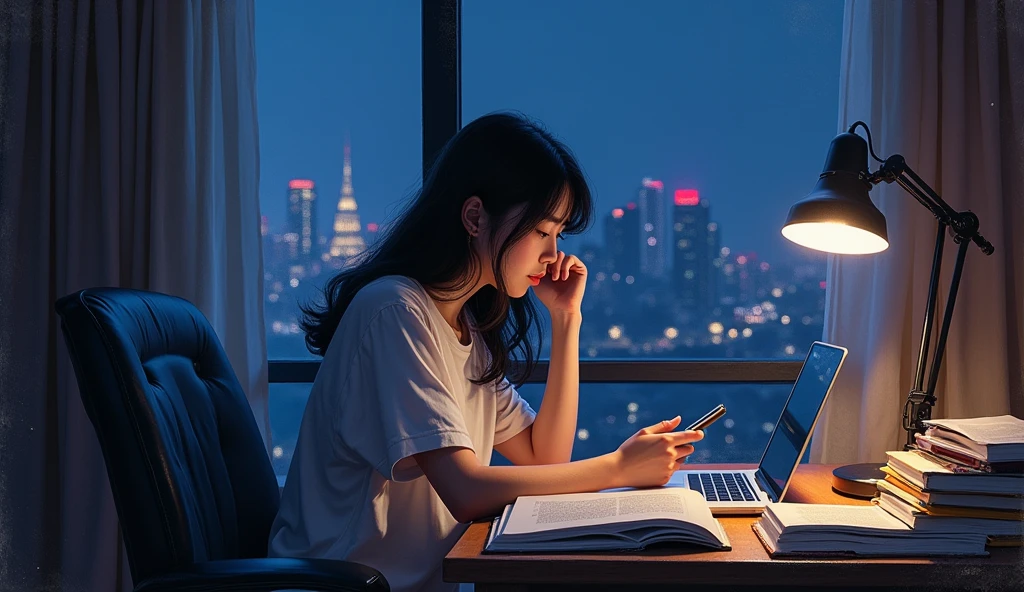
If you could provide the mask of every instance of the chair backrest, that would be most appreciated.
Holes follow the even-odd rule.
[[[223,559],[265,557],[270,527],[280,503],[277,481],[252,412],[218,338],[204,315],[186,300],[158,293],[114,288],[87,289],[58,299],[56,306],[84,405],[102,449],[134,582],[192,563]]]

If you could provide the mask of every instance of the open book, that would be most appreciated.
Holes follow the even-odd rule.
[[[877,505],[861,506],[789,503],[783,502],[768,505],[760,519],[753,524],[754,530],[772,557],[803,556],[909,556],[988,555],[985,548],[987,537],[983,532],[959,532],[953,528],[924,531],[915,530]]]
[[[494,520],[484,552],[536,552],[604,550],[639,550],[655,543],[670,542],[687,543],[719,550],[731,550],[730,542],[719,521],[713,517],[705,499],[697,492],[682,488],[658,488],[609,492],[520,497]]]

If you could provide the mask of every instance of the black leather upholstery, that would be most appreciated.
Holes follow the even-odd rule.
[[[56,306],[84,405],[98,437],[105,460],[136,590],[272,590],[282,588],[321,590],[389,590],[383,574],[367,566],[341,561],[266,558],[269,531],[279,505],[278,485],[251,409],[215,333],[201,312],[184,299],[151,292],[110,288],[87,289],[58,299]]]

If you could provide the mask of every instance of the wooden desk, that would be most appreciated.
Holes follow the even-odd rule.
[[[821,588],[842,589],[998,590],[1024,591],[1024,553],[1021,548],[992,548],[988,558],[772,560],[750,528],[756,517],[719,517],[734,549],[726,552],[656,548],[639,553],[605,553],[538,555],[503,554],[480,555],[489,527],[489,521],[472,524],[443,562],[443,578],[449,582],[473,582],[477,592],[535,592],[559,590],[615,590],[699,588],[700,592],[715,590],[792,590]],[[832,465],[801,465],[784,501],[808,503],[863,504],[869,503],[834,493],[830,485]]]

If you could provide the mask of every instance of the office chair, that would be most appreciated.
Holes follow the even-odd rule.
[[[339,560],[267,558],[268,535],[280,503],[278,484],[251,409],[218,338],[204,315],[186,300],[162,294],[128,289],[97,288],[82,290],[59,299],[55,305],[85,408],[98,437],[107,469],[135,588],[137,592],[301,589],[327,591],[389,591],[389,585],[381,572],[364,565]]]

